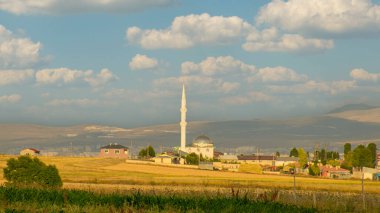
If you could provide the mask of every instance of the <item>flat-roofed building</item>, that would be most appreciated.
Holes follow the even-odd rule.
[[[129,152],[128,148],[122,145],[115,143],[111,144],[101,147],[100,150],[99,157],[112,158],[123,158],[127,159],[129,156]]]

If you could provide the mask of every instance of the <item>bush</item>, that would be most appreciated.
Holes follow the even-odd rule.
[[[29,186],[52,187],[62,187],[62,181],[57,169],[54,165],[47,165],[41,161],[37,158],[32,158],[28,156],[21,156],[17,158],[19,159],[12,158],[7,161],[7,167],[3,169],[5,179],[8,181],[7,184],[17,186]]]

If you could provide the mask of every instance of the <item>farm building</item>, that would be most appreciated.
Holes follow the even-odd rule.
[[[285,166],[290,164],[294,164],[298,162],[298,157],[277,157],[275,163],[275,165],[276,167],[281,166]]]
[[[226,163],[237,163],[238,161],[238,157],[235,155],[223,154],[225,155],[221,155],[217,158],[221,161],[219,162]]]
[[[251,164],[255,164],[271,166],[275,166],[276,157],[274,156],[257,156],[253,155],[249,156],[241,155],[242,156],[237,156],[238,160],[238,163],[244,164],[245,163]]]
[[[164,154],[161,154],[153,158],[153,159],[155,163],[164,164],[178,164],[179,162],[179,157],[177,156],[171,155],[166,153],[162,153]]]
[[[353,178],[362,179],[362,173],[363,171],[363,175],[364,179],[375,180],[377,180],[379,171],[378,170],[373,168],[363,167],[362,172],[359,168],[355,168],[354,167],[352,176]]]
[[[36,156],[40,154],[40,151],[36,149],[32,148],[26,148],[20,151],[20,155]]]
[[[342,168],[336,167],[326,166],[323,166],[319,167],[321,172],[321,176],[324,177],[332,178],[343,179],[347,179],[351,177],[351,175],[350,171]]]
[[[101,146],[99,157],[112,158],[126,158],[126,160],[129,156],[129,153],[128,148],[119,144],[116,143],[112,144],[112,143],[106,146],[102,147]]]

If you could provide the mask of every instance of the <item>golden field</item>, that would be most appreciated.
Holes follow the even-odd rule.
[[[93,187],[101,189],[117,189],[121,190],[126,189],[156,189],[187,190],[189,189],[194,191],[207,189],[212,190],[224,189],[233,187],[238,188],[253,189],[257,188],[284,189],[292,189],[293,185],[293,177],[285,175],[264,175],[244,173],[216,171],[208,171],[195,169],[168,167],[169,166],[150,165],[127,163],[121,159],[111,159],[83,157],[39,157],[44,163],[56,165],[64,182],[64,187],[68,188]],[[297,190],[316,191],[345,192],[361,192],[361,180],[339,180],[296,176],[296,182]],[[369,181],[365,181],[365,189],[366,193],[380,194],[380,182]],[[0,181],[4,182],[2,172],[8,159],[15,156],[8,156],[2,155],[0,158]]]

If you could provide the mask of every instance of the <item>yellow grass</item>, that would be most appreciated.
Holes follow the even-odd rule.
[[[107,184],[112,184],[118,188],[157,187],[169,187],[174,185],[179,189],[192,189],[209,187],[210,188],[237,187],[252,188],[291,189],[293,186],[293,177],[286,175],[271,175],[243,173],[219,171],[209,171],[194,169],[168,167],[155,165],[148,165],[125,163],[125,160],[119,159],[89,158],[71,157],[39,157],[44,163],[56,165],[66,186],[71,188],[80,186],[88,187],[101,186],[102,183],[104,188],[108,188]],[[297,177],[296,180],[297,189],[304,190],[332,191],[341,192],[361,192],[361,180],[340,180],[305,177]],[[367,193],[375,193],[380,194],[380,182],[366,181],[365,188]],[[0,156],[0,166],[1,172],[0,181],[3,182],[2,168],[6,167],[6,161],[11,157],[18,157],[16,156]]]

